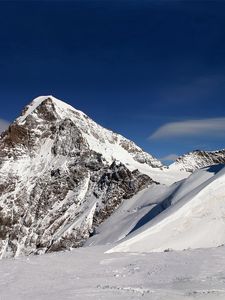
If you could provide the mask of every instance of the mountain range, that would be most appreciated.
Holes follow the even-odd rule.
[[[197,150],[181,156],[169,167],[165,166],[157,159],[144,151],[133,142],[122,136],[100,126],[85,114],[53,96],[42,96],[35,99],[25,108],[21,114],[0,137],[0,258],[13,257],[21,255],[38,254],[69,249],[84,246],[112,244],[112,251],[165,251],[169,249],[181,249],[218,246],[225,242],[224,228],[225,210],[223,199],[225,195],[224,174],[225,150],[211,152]],[[217,235],[208,236],[211,228],[217,228]]]

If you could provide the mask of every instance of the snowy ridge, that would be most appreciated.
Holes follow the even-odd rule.
[[[189,172],[193,172],[197,169],[208,166],[218,164],[225,164],[225,151],[223,148],[222,150],[212,151],[204,151],[196,150],[183,155],[177,158],[175,162],[174,163],[170,165],[170,169],[174,170],[177,169],[184,170]]]
[[[190,192],[192,195],[198,191],[198,187],[207,184],[207,180],[211,178],[214,174],[213,172],[197,171],[187,179],[176,183],[170,186],[158,185],[153,185],[143,190],[136,195],[128,202],[124,202],[116,212],[97,229],[97,234],[87,241],[86,245],[95,245],[112,244],[119,241],[124,238],[130,238],[132,235],[137,233],[146,224],[151,221],[151,223],[158,220],[162,217],[163,219],[163,212],[171,206],[179,202],[182,198],[188,196]]]
[[[224,183],[225,177],[225,168],[219,165],[206,168],[196,172],[181,184],[180,188],[176,192],[171,195],[171,206],[162,213],[129,236],[125,240],[109,251],[109,253],[114,252],[157,252],[164,251],[168,249],[177,250],[181,250],[191,248],[206,248],[219,246],[225,243],[225,235],[224,231],[225,223],[225,187]]]

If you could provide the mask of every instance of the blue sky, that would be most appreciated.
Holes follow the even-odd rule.
[[[120,0],[89,1],[12,1],[0,2],[0,94],[1,100],[0,127],[5,125],[4,121],[12,121],[27,103],[37,96],[51,94],[66,101],[75,107],[82,110],[102,125],[120,133],[133,140],[147,151],[160,158],[173,158],[177,155],[195,149],[211,149],[225,148],[225,1],[180,1]]]

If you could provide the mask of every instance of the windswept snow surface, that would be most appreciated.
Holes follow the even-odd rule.
[[[124,300],[138,299],[155,300],[225,300],[225,248],[206,249],[191,251],[160,253],[138,253],[134,255],[127,253],[104,254],[106,248],[100,246],[75,249],[70,252],[53,253],[40,256],[21,257],[17,259],[5,259],[0,262],[0,299],[5,300],[80,300],[113,300],[117,299]]]
[[[108,252],[157,252],[164,251],[168,249],[181,250],[191,248],[206,248],[219,246],[225,243],[225,177],[225,167],[221,165],[217,165],[197,171],[185,181],[181,182],[173,192],[168,194],[171,205],[156,217],[129,235],[118,245]]]

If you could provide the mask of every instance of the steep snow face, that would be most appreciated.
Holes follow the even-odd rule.
[[[92,121],[81,112],[77,111],[68,105],[52,97],[38,97],[24,111],[22,115],[1,135],[0,150],[0,257],[16,256],[21,254],[42,253],[81,246],[94,229],[98,225],[111,215],[124,199],[128,199],[142,189],[153,183],[152,179],[136,170],[131,171],[122,162],[107,158],[107,152],[96,151],[98,144],[111,143],[127,152],[128,160],[141,165],[136,159],[147,157],[150,161],[151,157],[144,153],[132,143],[130,143],[132,151],[124,149],[121,143],[127,140],[104,129]],[[89,141],[90,137],[96,144],[94,149]],[[118,140],[113,142],[113,137]]]
[[[183,181],[173,193],[166,195],[167,199],[169,195],[171,204],[168,208],[152,220],[148,222],[126,238],[109,252],[158,252],[168,250],[166,249],[181,250],[191,248],[201,248],[216,247],[225,243],[225,188],[225,167],[219,165],[203,169],[196,172],[185,181]]]
[[[186,171],[191,172],[195,171],[197,169],[212,165],[219,164],[225,164],[225,150],[211,151],[205,151],[195,150],[197,151],[190,152],[177,158],[177,159],[170,167],[171,170],[176,170],[178,169]]]

